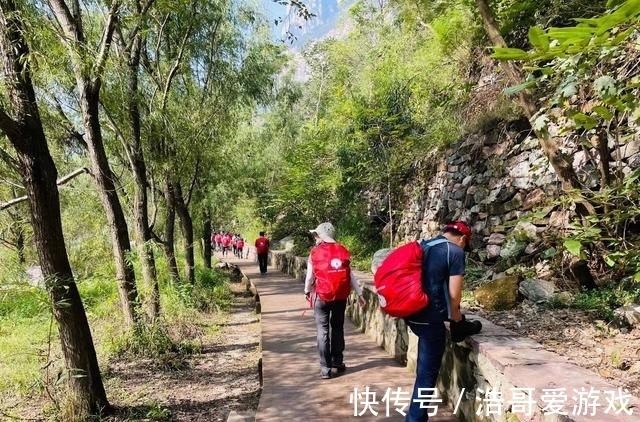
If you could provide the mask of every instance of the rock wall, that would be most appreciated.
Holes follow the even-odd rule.
[[[474,233],[473,246],[481,260],[494,259],[511,255],[534,252],[536,248],[510,244],[506,235],[520,222],[528,219],[530,224],[527,230],[539,233],[548,229],[566,228],[571,214],[571,210],[553,202],[560,189],[560,183],[540,146],[538,139],[528,136],[527,122],[517,121],[497,126],[486,134],[472,134],[442,155],[443,159],[435,170],[424,168],[417,171],[413,179],[406,184],[404,195],[407,200],[403,207],[395,238],[400,241],[432,236],[438,232],[444,222],[461,219],[469,223]],[[640,142],[638,134],[617,144],[610,140],[611,165],[612,171],[622,175],[627,175],[640,166]],[[569,145],[563,145],[563,152],[568,152],[573,158],[573,164],[580,180],[586,187],[593,187],[599,184],[598,155],[594,149],[570,150]]]

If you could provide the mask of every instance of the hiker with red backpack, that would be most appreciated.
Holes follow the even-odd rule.
[[[256,251],[257,258],[261,275],[263,275],[267,273],[268,256],[270,244],[269,239],[265,235],[265,231],[260,231],[259,235],[254,244]]]
[[[222,236],[220,242],[221,242],[222,254],[223,257],[226,256],[227,252],[229,252],[231,245],[232,238],[230,233],[229,232],[225,232]]]
[[[236,256],[240,258],[243,258],[243,251],[245,243],[243,238],[239,235],[238,236],[237,245],[236,243],[237,249]]]
[[[445,321],[450,321],[451,342],[460,342],[469,335],[477,334],[481,329],[481,321],[468,321],[461,312],[460,307],[465,269],[465,251],[470,251],[471,231],[468,225],[460,220],[445,225],[443,233],[430,241],[421,240],[420,245],[423,250],[421,276],[422,288],[428,298],[428,304],[420,310],[406,317],[405,321],[410,329],[418,338],[418,349],[416,367],[416,377],[412,397],[406,417],[404,422],[427,422],[429,408],[423,405],[427,399],[424,394],[433,397],[445,347],[446,335]],[[384,260],[378,271],[386,264]]]
[[[350,269],[350,253],[346,248],[334,240],[335,230],[331,222],[326,222],[319,225],[316,229],[310,230],[316,240],[316,246],[311,250],[307,264],[304,292],[305,296],[311,303],[314,311],[317,333],[317,346],[319,354],[322,379],[330,379],[332,375],[332,368],[338,374],[343,373],[346,369],[343,359],[343,352],[345,347],[344,334],[344,322],[347,300],[352,288],[357,293],[359,306],[363,306],[367,303],[362,294],[362,290],[357,280]]]
[[[215,251],[221,251],[222,249],[221,244],[222,234],[219,230],[214,236],[215,247]]]

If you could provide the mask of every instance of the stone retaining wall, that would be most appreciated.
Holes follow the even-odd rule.
[[[487,134],[472,134],[441,154],[442,158],[436,168],[416,162],[413,177],[405,183],[403,191],[404,203],[399,205],[400,217],[395,219],[397,226],[393,227],[395,244],[401,244],[420,238],[430,238],[441,230],[443,222],[461,219],[469,223],[474,234],[472,241],[475,255],[482,261],[486,261],[538,253],[538,234],[552,230],[566,230],[574,212],[560,201],[554,200],[560,190],[560,183],[542,150],[539,140],[527,134],[526,127],[517,121],[498,126]],[[613,174],[628,175],[640,166],[640,142],[638,134],[617,143],[610,139],[609,151],[614,160],[610,163]],[[571,153],[579,180],[587,189],[599,185],[598,151],[581,146],[579,151],[572,150],[569,145],[562,145]],[[382,197],[370,205],[372,215],[383,213],[388,205],[388,198]],[[529,228],[514,238],[524,238],[513,244],[514,227],[524,221],[530,221]]]
[[[461,421],[485,422],[490,421],[513,421],[640,422],[640,400],[625,393],[595,374],[569,362],[566,358],[545,350],[539,344],[481,318],[468,314],[469,319],[480,319],[484,327],[481,333],[457,344],[448,343],[440,373],[438,388],[443,400],[456,409]],[[349,299],[347,314],[356,325],[411,371],[415,371],[417,337],[410,333],[402,320],[387,316],[379,310],[377,297],[374,292],[372,275],[356,271],[356,275],[363,285],[363,293],[368,302],[365,308],[359,308],[353,294]],[[301,295],[306,271],[306,258],[293,256],[277,251],[271,251],[269,264],[299,280]],[[544,407],[553,408],[555,402],[568,414],[549,413],[543,414]],[[619,406],[610,407],[610,402],[618,405],[626,403],[634,408],[624,410]],[[598,406],[585,406],[586,402],[595,403],[597,398]],[[551,394],[561,395],[552,399]]]

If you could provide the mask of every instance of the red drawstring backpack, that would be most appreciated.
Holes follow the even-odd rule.
[[[444,239],[437,239],[430,242],[424,243],[424,249],[419,242],[415,241],[401,246],[391,251],[389,255],[384,259],[374,274],[374,282],[381,310],[390,316],[403,318],[414,314],[429,305],[429,299],[422,287],[422,258],[427,256],[430,247],[448,241]]]

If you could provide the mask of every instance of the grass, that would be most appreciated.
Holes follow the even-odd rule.
[[[100,365],[103,371],[107,370],[109,360],[124,353],[129,359],[141,357],[156,359],[158,364],[178,366],[188,355],[199,352],[201,348],[199,336],[216,332],[219,328],[213,325],[204,327],[197,325],[206,313],[228,310],[233,300],[233,295],[228,283],[230,277],[222,271],[196,268],[196,284],[171,284],[166,277],[160,279],[162,316],[156,325],[140,327],[133,332],[125,332],[120,307],[118,288],[114,278],[99,274],[99,269],[92,275],[76,280],[85,307]],[[58,398],[58,387],[55,383],[56,371],[63,363],[56,325],[51,316],[47,293],[40,288],[31,286],[20,277],[20,270],[5,273],[11,276],[5,277],[0,285],[0,401],[4,404],[22,400],[21,406],[34,406],[25,398],[42,393],[45,388]],[[150,409],[149,420],[161,420],[167,416],[164,409]],[[158,274],[164,274],[161,259]]]
[[[0,318],[9,320],[14,319],[26,319],[36,317],[46,312],[48,308],[48,298],[46,293],[41,289],[36,287],[32,287],[24,283],[5,286],[0,292]]]
[[[10,395],[23,395],[29,392],[35,387],[41,385],[42,368],[47,361],[47,340],[49,333],[50,319],[45,315],[40,315],[35,317],[15,319],[1,318],[0,323],[0,366],[0,397],[6,393]]]
[[[593,312],[596,318],[601,318],[607,321],[611,321],[615,319],[614,310],[619,307],[637,302],[640,297],[640,286],[629,288],[615,287],[611,288],[607,287],[603,287],[590,291],[580,293],[575,296],[572,307],[587,311]]]
[[[18,283],[2,286],[0,293],[0,357],[0,391],[18,394],[24,394],[39,382],[42,367],[46,360],[45,354],[50,322],[48,307],[47,294],[38,288],[32,287],[25,283]]]

